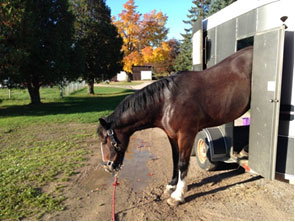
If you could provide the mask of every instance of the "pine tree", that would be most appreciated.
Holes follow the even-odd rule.
[[[184,38],[181,43],[180,48],[180,52],[176,58],[175,61],[174,67],[175,71],[188,71],[192,70],[192,47],[191,38],[191,34],[187,33],[188,34],[183,35]]]
[[[201,19],[205,18],[210,15],[215,13],[225,7],[237,0],[194,0],[193,2],[194,6],[191,7],[187,16],[188,20],[183,21],[184,23],[189,25],[189,27],[185,29],[185,34],[182,34],[183,38],[180,48],[180,52],[177,58],[174,66],[177,72],[178,71],[182,71],[191,70],[192,68],[192,41],[191,43],[192,35],[192,27],[195,22],[199,19]]]
[[[76,17],[75,27],[76,29],[76,44],[83,49],[85,60],[85,72],[83,72],[83,78],[88,82],[88,90],[90,94],[94,94],[94,84],[95,80],[100,81],[100,80],[109,79],[116,75],[122,68],[123,53],[120,51],[123,43],[122,39],[118,33],[117,28],[112,24],[110,12],[110,8],[106,5],[105,0],[73,0],[72,7],[74,13]]]
[[[189,14],[187,16],[188,20],[185,20],[183,21],[184,23],[189,25],[189,28],[185,29],[186,33],[190,33],[192,29],[193,24],[200,18],[205,18],[208,14],[212,0],[195,0],[191,2],[195,5],[188,10]]]
[[[183,21],[184,23],[189,25],[189,27],[185,29],[185,34],[182,34],[183,39],[181,43],[180,50],[180,52],[176,59],[174,67],[176,71],[183,71],[192,70],[192,41],[191,43],[192,35],[192,25],[200,18],[206,17],[210,8],[211,0],[194,0],[193,2],[194,6],[191,7],[187,16],[188,20]]]
[[[217,12],[223,8],[231,4],[237,0],[216,0],[214,1],[213,1],[208,12],[208,16],[213,14]]]

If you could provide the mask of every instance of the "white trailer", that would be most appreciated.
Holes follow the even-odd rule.
[[[240,49],[250,45],[254,46],[250,112],[251,121],[250,126],[236,127],[233,122],[218,127],[208,128],[198,133],[195,140],[194,149],[199,165],[204,169],[210,170],[219,162],[237,162],[248,171],[256,173],[268,179],[282,179],[294,182],[294,134],[295,130],[294,115],[295,94],[293,89],[295,84],[294,71],[294,56],[295,0],[239,0],[204,20],[200,19],[193,25],[193,69],[197,71],[209,68]]]

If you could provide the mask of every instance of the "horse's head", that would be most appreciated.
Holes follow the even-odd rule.
[[[119,171],[123,162],[124,156],[124,154],[128,145],[128,139],[117,130],[113,129],[111,129],[110,125],[105,119],[101,118],[99,119],[100,125],[98,128],[98,134],[100,138],[101,142],[101,146],[102,158],[104,168],[107,172],[114,173]]]

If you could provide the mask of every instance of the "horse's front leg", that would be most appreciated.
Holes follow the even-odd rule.
[[[175,191],[171,194],[170,198],[167,200],[168,204],[172,206],[176,206],[184,202],[184,195],[187,190],[187,185],[185,179],[187,175],[188,171],[189,164],[191,152],[193,144],[193,140],[194,138],[195,137],[186,135],[179,139],[178,140],[179,151],[178,170],[178,179]]]
[[[177,140],[172,140],[174,139],[169,138],[169,141],[172,149],[173,165],[173,174],[172,179],[170,183],[168,183],[164,192],[165,196],[169,195],[169,196],[171,195],[173,191],[175,191],[178,180],[178,170],[179,154],[179,150],[177,142]]]

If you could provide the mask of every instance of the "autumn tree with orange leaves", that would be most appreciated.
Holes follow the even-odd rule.
[[[119,33],[123,39],[123,44],[122,51],[124,52],[124,56],[123,61],[124,65],[123,69],[127,72],[132,73],[132,66],[141,65],[150,65],[154,66],[154,67],[168,59],[171,54],[172,49],[169,44],[165,40],[167,39],[168,29],[165,27],[168,17],[164,14],[155,10],[145,14],[143,16],[136,10],[137,6],[135,4],[134,0],[128,0],[124,5],[124,9],[118,16],[118,20],[113,16],[113,22],[117,27]]]

